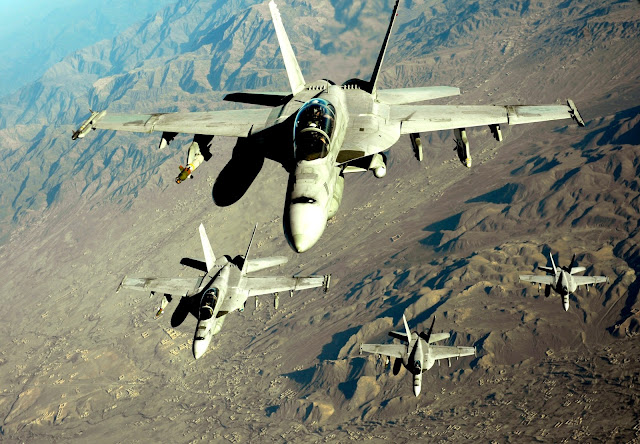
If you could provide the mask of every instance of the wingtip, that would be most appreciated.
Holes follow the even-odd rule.
[[[118,293],[122,287],[123,283],[127,276],[125,275],[119,284],[116,290],[116,293]]]
[[[583,127],[585,126],[585,123],[575,104],[572,99],[567,99],[567,104],[569,107],[571,116],[578,125],[578,126]]]

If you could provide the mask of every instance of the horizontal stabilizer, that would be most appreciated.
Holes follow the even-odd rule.
[[[538,269],[547,273],[553,274],[555,273],[553,268],[552,267],[540,266],[539,265]]]
[[[207,266],[205,262],[189,258],[182,258],[180,262],[181,265],[187,266],[195,269],[204,273],[207,273]]]
[[[446,332],[441,332],[443,333],[432,333],[429,339],[429,343],[433,343],[435,342],[444,340],[449,338],[450,337],[450,333]]]
[[[275,256],[273,257],[255,259],[246,260],[247,264],[246,273],[249,273],[280,265],[285,264],[288,260],[288,258],[283,256]]]
[[[225,101],[274,107],[282,105],[291,97],[291,93],[275,92],[262,92],[258,93],[248,92],[238,92],[236,93],[231,93],[226,95],[223,99]]]
[[[580,272],[584,272],[586,269],[587,268],[583,266],[579,266],[577,267],[572,267],[570,273],[572,275]]]
[[[393,331],[389,332],[389,336],[394,337],[392,338],[398,339],[404,342],[409,342],[409,340],[407,337],[406,333],[402,332]]]
[[[423,87],[381,90],[377,91],[377,99],[381,102],[391,105],[398,105],[417,102],[432,100],[439,98],[460,95],[460,89],[456,87],[440,86],[434,86],[432,87]]]

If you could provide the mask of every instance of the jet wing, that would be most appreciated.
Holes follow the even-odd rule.
[[[366,352],[370,353],[383,355],[398,358],[402,358],[403,353],[405,353],[407,349],[407,345],[395,344],[361,344],[360,348],[360,352]]]
[[[570,100],[567,105],[508,105],[504,106],[494,105],[396,105],[390,107],[390,121],[399,122],[401,134],[405,134],[492,125],[497,124],[508,124],[512,125],[573,118],[583,127],[584,123],[572,102]]]
[[[555,285],[555,276],[545,275],[520,275],[519,278],[522,281],[542,284],[545,285]]]
[[[163,293],[170,294],[176,296],[185,296],[194,294],[198,292],[203,281],[203,277],[189,278],[134,278],[125,277],[122,281],[117,291],[121,288],[125,288],[139,291]]]
[[[328,283],[328,276],[296,277],[245,277],[240,285],[244,291],[248,291],[248,296],[254,296],[273,293],[283,291],[308,289],[318,287],[326,287]]]
[[[512,125],[573,118],[581,126],[585,125],[573,101],[568,100],[566,105],[401,105],[389,104],[379,108],[378,113],[368,114],[359,114],[351,116],[347,133],[337,160],[338,164],[347,163],[388,149],[399,139],[400,135],[443,130],[460,129],[477,126],[508,124]],[[388,100],[399,102],[410,99],[413,93],[409,91],[405,97],[398,93],[390,94]],[[387,109],[386,113],[381,111]]]
[[[600,283],[609,282],[609,281],[608,277],[604,276],[573,276],[573,278],[576,284],[579,285],[595,284]]]
[[[98,113],[93,111],[91,116],[73,136],[83,138],[89,128],[149,133],[155,131],[162,132],[225,136],[236,137],[246,137],[269,126],[269,117],[273,110],[265,108],[266,109],[251,109],[197,112],[158,113],[150,114],[114,114],[104,111]]]
[[[436,360],[454,357],[459,357],[475,355],[475,347],[448,346],[439,346],[431,345],[430,347],[429,356]],[[427,355],[426,348],[424,352],[425,359],[426,361]]]

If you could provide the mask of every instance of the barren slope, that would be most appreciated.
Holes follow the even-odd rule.
[[[155,151],[156,139],[99,133],[61,154],[50,127],[33,150],[31,177],[42,191],[29,199],[49,199],[44,213],[25,202],[17,219],[31,223],[12,229],[0,251],[4,266],[0,295],[0,331],[5,339],[0,354],[0,410],[2,439],[21,441],[211,441],[328,442],[364,439],[414,442],[428,437],[457,442],[467,438],[503,441],[632,440],[639,422],[638,381],[639,197],[640,160],[637,76],[638,4],[572,1],[561,5],[483,2],[455,17],[441,2],[414,3],[416,19],[403,22],[385,73],[386,85],[450,84],[467,90],[455,103],[543,102],[572,96],[589,125],[582,130],[567,122],[508,128],[499,146],[485,128],[469,131],[475,167],[467,171],[454,157],[450,133],[426,135],[427,160],[421,165],[412,156],[408,137],[392,149],[389,173],[382,181],[367,174],[347,176],[343,205],[316,248],[295,256],[281,234],[286,172],[268,160],[244,197],[230,207],[215,207],[211,197],[212,184],[231,156],[234,140],[216,137],[216,157],[179,188],[172,181],[183,153]],[[202,258],[196,226],[204,221],[217,254],[242,254],[254,222],[261,226],[252,256],[288,254],[291,259],[278,273],[333,273],[332,288],[328,295],[312,289],[282,300],[276,312],[269,297],[261,300],[259,308],[231,315],[204,358],[194,362],[190,348],[195,319],[171,329],[169,316],[153,321],[154,300],[134,292],[113,293],[123,275],[193,276],[198,273],[179,264],[181,257]],[[404,311],[412,329],[426,329],[431,315],[438,315],[437,330],[452,331],[452,344],[476,346],[479,355],[425,372],[421,397],[414,399],[405,370],[394,378],[373,356],[357,355],[359,342],[390,341],[386,331],[397,329]],[[563,266],[575,252],[588,273],[610,275],[611,283],[588,293],[579,289],[565,314],[557,297],[547,299],[534,288],[517,282],[517,275],[547,264],[548,252],[559,253]],[[4,130],[18,144],[33,127],[10,126]],[[426,40],[425,36],[442,36],[427,49],[399,42]],[[140,87],[141,97],[172,99],[160,90]],[[66,171],[56,192],[50,168]],[[129,89],[122,96],[122,107],[137,100]],[[205,96],[194,93],[195,107],[203,106]],[[51,152],[51,163],[35,163]]]

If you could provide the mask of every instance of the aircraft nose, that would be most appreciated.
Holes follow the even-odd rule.
[[[320,206],[310,203],[296,203],[290,205],[289,212],[289,217],[291,236],[291,243],[296,252],[301,253],[311,248],[320,238],[325,228],[327,219],[326,215]]]
[[[208,347],[207,341],[205,340],[194,340],[193,345],[193,353],[194,357],[196,360],[200,358],[206,351]]]
[[[414,394],[416,397],[420,394],[421,390],[421,386],[419,385],[414,385]]]

